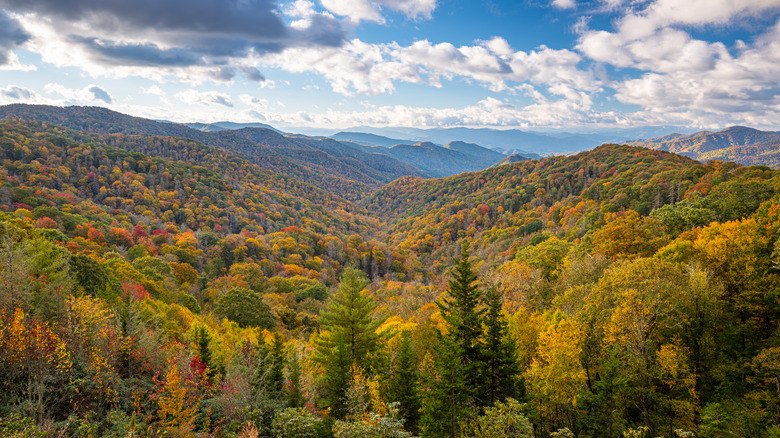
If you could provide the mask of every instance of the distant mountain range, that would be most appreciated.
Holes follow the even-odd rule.
[[[223,149],[277,174],[289,176],[305,183],[309,183],[350,200],[359,199],[386,183],[403,175],[429,176],[422,171],[386,155],[370,154],[356,149],[352,156],[335,156],[323,150],[318,150],[316,143],[309,143],[286,137],[276,131],[265,128],[243,128],[238,130],[202,131],[180,124],[156,121],[130,116],[99,107],[60,107],[37,105],[14,104],[0,107],[0,119],[10,118],[50,122],[78,131],[89,133],[178,137],[191,139],[206,145]]]
[[[283,133],[267,125],[224,122],[209,124],[181,124],[157,121],[130,116],[99,107],[60,107],[37,105],[14,104],[0,107],[0,119],[11,118],[49,122],[85,133],[158,136],[187,138],[214,147],[224,149],[261,167],[317,186],[350,200],[360,199],[377,188],[401,176],[438,177],[485,169],[505,158],[505,154],[472,143],[454,142],[441,146],[429,142],[417,143],[391,139],[368,135],[352,137],[346,140]],[[391,147],[382,146],[392,143]]]
[[[628,141],[628,144],[677,153],[703,162],[714,160],[734,161],[746,165],[765,165],[776,168],[780,167],[780,132],[762,131],[747,127],[735,126],[719,131],[701,131],[689,135],[679,134],[671,134],[661,137]]]
[[[361,128],[375,132],[344,131],[333,135],[333,138],[347,140],[358,143],[376,145],[388,147],[400,144],[430,143],[442,145],[455,141],[480,145],[500,151],[506,154],[518,153],[522,155],[538,157],[545,155],[568,153],[589,149],[606,141],[609,137],[598,135],[569,135],[561,138],[549,135],[532,133],[519,130],[500,130],[484,128],[478,129],[462,128],[421,129],[407,128]],[[386,133],[381,134],[376,131]]]
[[[425,130],[409,128],[383,129],[387,136],[374,132],[337,132],[330,138],[285,133],[264,124],[243,124],[228,122],[189,125],[138,118],[98,107],[61,107],[15,104],[0,107],[0,119],[12,118],[45,121],[86,133],[181,137],[226,150],[282,177],[289,177],[315,186],[348,200],[360,200],[385,184],[402,176],[441,177],[486,169],[496,165],[538,158],[543,154],[561,154],[591,148],[610,138],[606,134],[548,135],[509,130],[454,128]],[[719,132],[702,131],[694,134],[674,134],[642,140],[631,140],[629,144],[677,153],[701,161],[720,159],[735,161],[746,165],[759,164],[780,167],[780,133],[761,131],[744,127],[733,127]]]
[[[362,135],[352,135],[356,133],[349,133],[349,135],[333,135],[338,138],[348,138],[354,140],[360,140],[365,143],[356,142],[351,144],[367,152],[379,153],[391,156],[398,160],[412,165],[433,177],[440,177],[486,169],[504,159],[506,155],[502,153],[476,144],[457,141],[450,142],[443,146],[438,145],[431,142],[413,142],[401,140],[395,140],[380,136],[368,134]],[[536,154],[527,154],[523,159],[541,158]],[[383,145],[370,145],[369,140],[379,143]],[[399,142],[387,147],[383,144],[389,144]]]
[[[380,135],[360,132],[340,132],[330,136],[330,138],[341,141],[346,141],[367,146],[376,146],[391,147],[398,144],[410,144],[415,142],[408,139],[394,139]]]
[[[379,128],[364,126],[330,134],[332,138],[368,145],[376,145],[388,147],[398,144],[412,144],[420,142],[429,142],[441,145],[454,141],[473,143],[502,152],[508,155],[519,154],[525,157],[534,157],[565,154],[591,149],[605,143],[624,143],[627,138],[645,138],[670,133],[671,127],[647,127],[607,130],[596,133],[544,132],[532,132],[515,129],[504,130],[485,128],[474,129],[470,128],[444,128],[428,129],[406,128]]]
[[[238,123],[223,121],[224,122],[219,122],[207,124],[203,123],[190,123],[186,124],[188,127],[202,131],[211,132],[215,132],[225,130],[233,130],[247,128],[263,128],[272,130],[278,132],[283,132],[269,125],[260,123]]]

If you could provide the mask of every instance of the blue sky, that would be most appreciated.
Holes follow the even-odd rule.
[[[472,0],[124,0],[0,0],[0,104],[19,102],[64,105],[98,105],[138,116],[177,121],[212,121],[263,122],[279,127],[338,129],[358,126],[431,128],[457,126],[581,131],[648,126],[667,126],[688,129],[717,129],[736,124],[779,130],[780,121],[780,0]]]

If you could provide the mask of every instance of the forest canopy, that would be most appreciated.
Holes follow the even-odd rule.
[[[718,161],[703,164],[674,154],[621,145],[605,145],[577,155],[520,162],[440,179],[401,178],[356,202],[215,148],[185,138],[76,132],[49,123],[12,120],[0,123],[0,385],[0,436],[80,436],[467,437],[780,436],[780,338],[776,329],[780,310],[780,173],[765,166],[746,167]]]

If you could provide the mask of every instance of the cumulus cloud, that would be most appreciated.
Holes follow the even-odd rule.
[[[153,85],[147,88],[142,88],[142,92],[145,94],[154,95],[162,97],[166,96],[166,94],[159,85]]]
[[[684,114],[701,119],[714,118],[743,118],[744,123],[767,125],[767,119],[775,117],[780,109],[780,83],[777,79],[776,67],[780,61],[780,21],[772,30],[760,38],[755,46],[743,49],[737,57],[724,55],[716,59],[711,68],[694,72],[687,70],[663,72],[649,72],[636,79],[627,80],[615,85],[617,98],[623,102],[643,105],[647,110],[662,113]]]
[[[36,91],[15,85],[10,85],[0,89],[0,103],[4,104],[15,103],[41,103],[44,99]]]
[[[273,0],[141,0],[130,2],[123,0],[76,0],[64,2],[60,0],[0,0],[0,7],[10,11],[13,18],[4,13],[0,14],[0,47],[12,47],[24,43],[43,56],[45,61],[58,65],[78,66],[96,74],[119,76],[135,75],[158,78],[172,75],[180,79],[197,82],[205,80],[230,81],[238,75],[261,83],[265,78],[252,62],[256,56],[298,46],[339,46],[344,40],[345,32],[333,15],[312,11],[304,21],[293,27],[285,23]],[[0,50],[0,65],[5,61]]]
[[[557,8],[560,9],[571,9],[576,7],[576,1],[574,0],[552,0],[552,5]]]
[[[98,86],[91,86],[86,89],[93,94],[94,100],[99,100],[109,104],[112,103],[113,99],[109,93],[104,89]]]
[[[780,61],[780,20],[771,30],[760,36],[752,46],[740,41],[736,43],[737,51],[734,55],[722,42],[702,41],[691,36],[688,28],[694,26],[730,24],[743,17],[769,13],[780,9],[780,0],[749,0],[737,2],[726,0],[690,0],[683,2],[671,0],[657,0],[647,4],[643,10],[628,12],[617,22],[615,31],[585,30],[580,37],[576,48],[591,59],[621,68],[634,68],[644,71],[641,77],[621,80],[608,85],[616,91],[615,96],[619,102],[640,105],[643,109],[637,113],[649,119],[684,120],[701,125],[715,125],[719,123],[741,123],[766,126],[768,121],[777,116],[780,105],[780,84],[777,80],[776,67]]]
[[[244,104],[256,110],[263,109],[267,107],[268,103],[267,99],[263,99],[259,98],[246,94],[239,95],[239,100]]]
[[[401,46],[396,43],[384,44],[370,44],[357,40],[351,40],[342,47],[319,50],[296,48],[263,57],[263,63],[295,73],[314,71],[328,79],[334,91],[348,96],[355,93],[371,95],[390,93],[394,91],[396,82],[427,84],[440,87],[443,80],[450,80],[457,77],[475,81],[495,91],[505,91],[511,88],[510,84],[527,81],[537,84],[563,84],[571,88],[594,92],[599,90],[599,83],[590,72],[577,68],[582,56],[572,51],[551,49],[543,46],[530,52],[516,51],[502,38],[496,38],[473,45],[457,47],[448,43],[434,44],[426,40],[418,41],[408,46]]]
[[[12,51],[28,41],[31,36],[21,25],[17,20],[11,17],[4,11],[0,10],[0,65],[6,65],[12,63],[15,58]]]
[[[175,98],[183,102],[190,104],[197,104],[207,106],[212,106],[217,105],[227,107],[233,107],[234,104],[231,98],[226,94],[214,91],[208,91],[202,92],[191,89],[175,94]]]
[[[328,10],[334,14],[349,18],[352,22],[369,21],[377,22],[381,24],[385,23],[385,19],[382,13],[383,10],[391,10],[402,13],[408,17],[413,19],[422,18],[430,18],[437,5],[437,0],[321,0],[322,5]]]
[[[89,85],[80,89],[72,89],[58,83],[49,83],[43,88],[47,93],[61,96],[64,100],[56,101],[67,105],[78,104],[93,104],[101,102],[108,104],[113,103],[113,98],[105,89],[97,85]]]
[[[774,10],[780,10],[780,0],[746,0],[742,1],[724,0],[656,0],[648,4],[646,8],[637,12],[630,10],[618,21],[616,32],[597,30],[588,31],[583,29],[577,48],[591,59],[621,67],[633,67],[647,70],[676,71],[680,69],[705,70],[711,69],[718,58],[728,55],[723,43],[711,43],[694,39],[679,27],[725,24],[739,17],[756,15]]]

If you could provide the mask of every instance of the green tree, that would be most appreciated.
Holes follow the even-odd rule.
[[[304,407],[305,403],[305,399],[302,391],[300,377],[301,379],[301,369],[297,349],[293,348],[290,353],[288,372],[289,387],[287,393],[287,405],[292,408]]]
[[[285,366],[284,343],[282,336],[278,333],[275,333],[270,353],[270,366],[269,375],[266,383],[268,398],[275,401],[282,403],[285,397],[285,387],[284,370]]]
[[[70,258],[70,270],[76,282],[76,286],[79,286],[87,293],[94,296],[103,291],[108,283],[108,276],[105,269],[94,259],[83,254],[73,254]]]
[[[486,404],[485,385],[485,366],[482,340],[483,310],[479,309],[483,295],[475,284],[477,277],[473,271],[469,260],[468,245],[465,245],[452,271],[453,278],[449,281],[448,297],[437,303],[443,318],[447,325],[447,333],[439,336],[434,363],[434,372],[427,377],[427,389],[422,418],[422,423],[425,436],[457,436],[460,419],[468,417]]]
[[[498,402],[495,406],[486,408],[484,414],[470,420],[464,432],[464,436],[479,438],[530,438],[534,437],[533,428],[530,422],[522,411],[524,407],[515,400],[510,398],[503,402]]]
[[[250,290],[239,288],[234,288],[229,291],[219,298],[217,302],[216,309],[218,314],[228,319],[237,323],[242,327],[249,327],[272,328],[276,322],[269,306],[263,302],[260,295]]]
[[[313,438],[318,436],[318,432],[322,424],[322,420],[313,413],[304,408],[301,407],[297,408],[290,408],[282,410],[276,412],[272,421],[271,435],[276,438]]]
[[[475,409],[470,405],[472,400],[465,379],[464,367],[461,361],[462,351],[459,345],[454,338],[440,334],[438,343],[435,348],[435,358],[429,369],[425,363],[423,376],[423,404],[420,422],[423,437],[452,437],[459,436],[460,420],[473,416]]]
[[[365,289],[369,282],[360,271],[348,267],[344,272],[337,292],[332,298],[320,319],[322,333],[317,341],[317,349],[314,359],[323,369],[323,384],[326,404],[331,407],[333,415],[337,418],[343,418],[346,414],[345,396],[349,383],[350,368],[355,365],[369,372],[373,369],[372,362],[381,337],[375,332],[380,322],[374,320],[371,315],[376,306],[375,302]]]
[[[485,296],[485,302],[487,309],[485,320],[485,336],[484,357],[486,377],[485,395],[488,406],[492,406],[496,401],[501,401],[514,395],[518,370],[516,359],[516,353],[513,341],[507,335],[507,321],[502,311],[501,298],[501,293],[495,289],[487,292]]]
[[[448,297],[437,303],[442,315],[448,326],[448,334],[460,348],[461,353],[460,361],[463,366],[464,376],[467,388],[470,388],[472,399],[481,396],[478,392],[484,387],[483,345],[481,341],[484,310],[479,309],[482,298],[482,292],[475,284],[477,277],[473,271],[469,259],[468,246],[464,246],[461,256],[452,272],[453,278],[449,282]]]
[[[399,415],[406,420],[405,425],[406,430],[413,432],[416,431],[420,416],[420,405],[418,385],[419,377],[417,371],[417,365],[410,337],[407,331],[402,334],[402,341],[394,367],[389,389],[390,401],[398,403]]]

